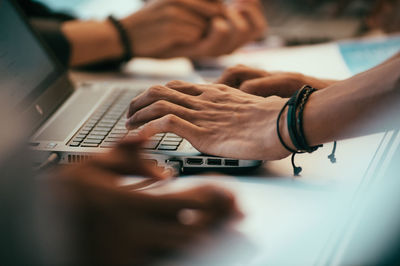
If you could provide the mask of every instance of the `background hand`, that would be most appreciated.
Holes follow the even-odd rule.
[[[210,229],[238,213],[233,195],[226,190],[210,186],[199,187],[177,193],[160,195],[152,195],[129,191],[118,185],[122,174],[136,174],[158,178],[164,178],[159,170],[152,168],[141,161],[138,152],[144,139],[131,139],[123,142],[110,152],[80,165],[66,168],[53,174],[53,178],[45,179],[42,187],[49,196],[43,206],[49,207],[46,216],[57,228],[69,221],[71,227],[66,230],[71,238],[75,238],[71,245],[72,253],[77,252],[77,257],[72,262],[76,264],[94,264],[109,265],[130,264],[141,265],[151,263],[162,255],[183,250],[188,247],[202,236],[210,234]],[[180,218],[182,211],[188,209],[196,212],[195,218],[188,221]],[[47,235],[48,228],[44,228]]]
[[[228,54],[247,43],[261,37],[265,33],[267,26],[266,21],[262,12],[262,6],[259,0],[244,0],[236,1],[223,9],[223,13],[219,16],[212,17],[208,26],[207,30],[201,38],[189,44],[177,44],[158,56],[162,58],[167,57],[185,56],[194,59],[199,59],[207,57],[213,57]]]
[[[135,56],[144,57],[160,57],[164,55],[171,57],[165,52],[170,48],[177,45],[190,45],[200,40],[208,29],[209,20],[218,15],[222,15],[222,4],[216,0],[209,1],[205,0],[156,0],[150,2],[137,12],[127,17],[121,21],[131,38],[133,49]]]
[[[259,69],[249,67],[242,65],[238,65],[226,70],[216,82],[240,89],[240,90],[250,94],[266,97],[274,95],[287,98],[291,96],[305,84],[309,85],[317,89],[322,89],[336,82],[333,80],[320,79],[304,75],[300,73],[284,72],[269,72]]]
[[[236,89],[223,85],[201,85],[175,81],[169,83],[165,86],[154,86],[132,100],[128,114],[127,128],[132,129],[145,124],[141,131],[142,135],[150,136],[162,132],[172,132],[186,138],[199,151],[213,155],[243,159],[258,159],[262,160],[280,159],[290,154],[281,146],[276,133],[276,120],[279,112],[286,100],[276,97],[265,98],[248,94]]]

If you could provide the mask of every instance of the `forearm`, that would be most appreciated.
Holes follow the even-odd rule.
[[[306,106],[304,113],[304,125],[305,135],[310,145],[315,145],[331,141],[378,132],[400,126],[400,58],[394,58],[388,62],[351,78],[334,84],[323,90],[315,92],[310,98]]]
[[[69,66],[76,66],[112,60],[117,60],[122,58],[124,52],[119,37],[118,33],[111,23],[107,21],[69,21],[62,24],[62,31],[70,43],[71,51]]]

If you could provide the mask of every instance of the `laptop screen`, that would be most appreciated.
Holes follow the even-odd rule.
[[[35,99],[41,95],[61,74],[61,70],[58,64],[48,54],[30,28],[10,0],[0,0],[0,95],[2,99],[7,99],[10,106],[19,107],[24,109],[31,105]]]

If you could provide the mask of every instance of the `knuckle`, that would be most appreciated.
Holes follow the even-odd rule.
[[[244,92],[252,92],[253,90],[253,88],[252,81],[244,81],[241,85],[239,89]]]
[[[178,80],[171,80],[173,81],[168,81],[170,82],[166,83],[166,86],[174,86],[179,85],[182,83]]]
[[[223,84],[217,84],[216,87],[219,91],[226,92],[229,90],[229,87]]]
[[[147,91],[147,96],[150,97],[157,97],[163,93],[161,92],[165,89],[163,87],[159,85],[157,85],[150,87]]]
[[[160,100],[156,102],[153,107],[154,107],[153,110],[156,111],[160,112],[163,111],[168,108],[169,102],[168,102],[165,100]]]
[[[178,117],[176,115],[170,114],[168,114],[164,116],[164,122],[166,126],[172,126],[176,124],[178,120]]]

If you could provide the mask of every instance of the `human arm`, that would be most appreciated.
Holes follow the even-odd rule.
[[[131,104],[129,114],[130,118],[127,123],[127,128],[133,128],[146,123],[142,130],[143,134],[150,135],[162,132],[172,132],[186,138],[198,149],[203,152],[215,155],[245,159],[265,159],[270,160],[283,158],[291,154],[281,145],[276,132],[276,122],[278,114],[287,99],[274,96],[265,98],[251,95],[225,85],[199,85],[181,82],[172,82],[164,86],[156,86],[134,99]],[[311,146],[338,139],[346,138],[380,131],[399,126],[400,109],[399,86],[400,72],[400,59],[398,58],[349,79],[334,84],[312,94],[305,108],[304,115],[304,127],[306,139]],[[287,127],[285,109],[280,124],[280,130],[286,143],[292,146]]]

